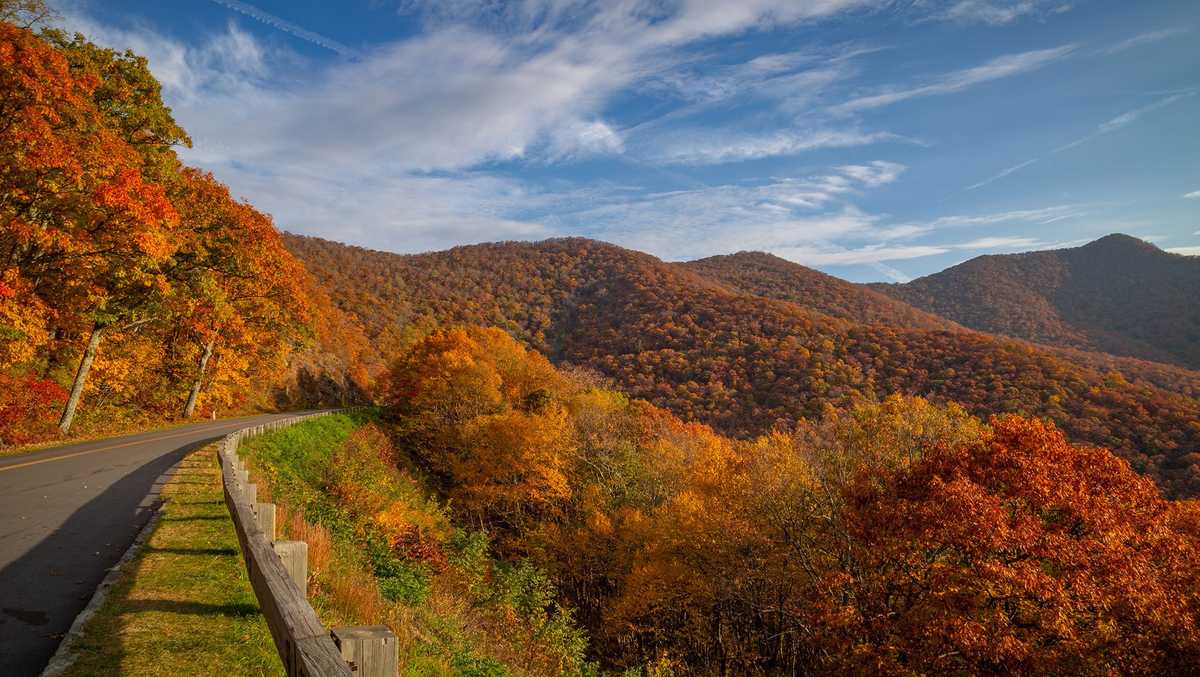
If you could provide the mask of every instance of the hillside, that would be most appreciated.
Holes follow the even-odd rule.
[[[962,330],[959,324],[922,310],[867,287],[848,282],[802,265],[763,252],[740,252],[735,254],[710,257],[680,264],[687,269],[725,284],[732,290],[764,297],[793,302],[837,317],[866,324],[880,324],[915,329]]]
[[[792,302],[837,317],[857,322],[915,329],[941,329],[955,331],[969,331],[963,325],[921,310],[880,292],[868,285],[852,283],[766,253],[758,252],[741,252],[736,254],[711,257],[678,265],[724,285],[733,291]],[[1200,372],[1173,364],[1043,343],[1035,346],[1070,362],[1107,373],[1116,372],[1129,381],[1150,385],[1191,397],[1200,396]]]
[[[1200,369],[1200,303],[1200,258],[1167,253],[1151,244],[1129,236],[1114,234],[1077,248],[979,257],[941,272],[903,284],[876,284],[874,289],[926,311],[954,320],[968,327],[1057,346],[1122,355]]]
[[[1200,450],[1200,405],[1193,399],[1076,365],[1028,344],[974,333],[859,324],[788,302],[739,293],[680,266],[662,263],[651,256],[584,239],[478,245],[429,254],[404,256],[368,251],[318,239],[286,236],[287,247],[310,268],[340,307],[358,317],[378,350],[387,355],[438,323],[456,322],[500,326],[561,364],[577,364],[600,372],[633,396],[645,398],[689,420],[703,421],[728,434],[746,437],[817,416],[826,408],[898,392],[960,402],[978,416],[1014,412],[1053,418],[1074,440],[1106,445],[1177,494],[1200,492],[1200,468],[1191,454]]]

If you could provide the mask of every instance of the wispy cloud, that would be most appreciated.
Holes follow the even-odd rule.
[[[780,248],[773,251],[776,255],[807,265],[817,266],[840,265],[868,265],[940,255],[953,252],[1010,251],[1038,249],[1048,244],[1035,238],[997,236],[963,242],[943,244],[907,244],[875,243],[849,248],[826,244],[808,244]],[[908,277],[891,267],[889,276],[898,281],[907,281]]]
[[[359,57],[358,51],[330,38],[308,30],[273,14],[264,11],[254,6],[239,0],[210,0],[214,3],[245,15],[255,20],[315,45],[322,47],[346,57]]]
[[[896,181],[906,168],[903,164],[886,161],[874,161],[866,165],[844,165],[836,168],[845,176],[861,183],[867,187],[875,187]]]
[[[817,149],[862,146],[887,141],[900,140],[898,136],[884,132],[867,132],[855,129],[823,129],[807,131],[783,130],[769,134],[748,135],[730,134],[717,129],[702,130],[694,128],[664,135],[652,145],[648,153],[651,160],[668,164],[717,164],[796,154]]]
[[[1182,196],[1185,199],[1200,199],[1200,190],[1187,193]]]
[[[1071,218],[1081,217],[1088,213],[1086,206],[1067,204],[1034,209],[1014,210],[986,214],[964,215],[951,215],[943,216],[929,222],[930,227],[938,228],[953,226],[969,226],[990,225],[1015,222],[1043,225]]]
[[[518,3],[501,28],[455,16],[405,40],[377,46],[362,53],[240,1],[211,0],[255,20],[353,59],[320,64],[292,52],[270,51],[239,27],[186,43],[141,26],[120,29],[97,23],[78,11],[68,18],[99,42],[148,54],[153,71],[165,82],[165,97],[196,143],[185,159],[211,170],[241,195],[273,214],[281,227],[300,232],[333,234],[355,243],[411,251],[485,240],[546,237],[561,232],[543,218],[547,204],[588,203],[569,188],[546,193],[527,180],[491,175],[479,168],[497,161],[564,162],[590,154],[624,152],[624,135],[601,115],[614,93],[678,64],[676,52],[694,41],[827,17],[868,4],[874,0],[825,0],[779,4],[770,0],[747,0],[737,3],[687,2],[646,13],[641,4],[546,0]],[[840,185],[813,186],[793,180],[785,186],[794,201],[819,203]],[[751,68],[779,75],[797,63],[794,57],[759,60]],[[463,0],[464,16],[476,16],[484,4]]]
[[[1133,123],[1145,114],[1164,107],[1195,94],[1195,90],[1169,96],[1142,107],[1125,112],[1099,124],[1094,131],[1084,136],[1057,147],[1042,155],[1025,161],[1001,171],[996,174],[976,183],[967,186],[965,190],[974,190],[990,184],[1027,167],[1116,131]]]
[[[851,113],[890,105],[913,98],[945,94],[961,91],[978,84],[996,80],[1031,71],[1068,56],[1077,48],[1073,44],[1059,47],[1000,56],[979,66],[940,75],[927,84],[905,88],[894,88],[855,98],[829,108],[833,113]]]
[[[1172,253],[1190,256],[1200,256],[1200,246],[1191,246],[1187,247],[1181,247],[1167,248],[1165,251]]]
[[[757,249],[775,252],[803,244],[825,243],[848,237],[874,237],[878,218],[851,205],[845,199],[898,179],[905,167],[893,162],[875,161],[868,163],[842,166],[831,172],[807,177],[781,178],[757,185],[725,184],[688,190],[653,193],[615,194],[572,211],[560,204],[542,219],[550,227],[567,232],[578,232],[673,259],[688,259],[746,249]]]
[[[147,54],[175,114],[197,142],[184,159],[208,169],[273,216],[282,228],[400,252],[420,251],[479,241],[587,234],[676,260],[755,247],[811,265],[864,264],[895,280],[904,276],[886,262],[957,252],[1006,251],[1035,245],[1027,233],[1085,212],[1077,204],[993,213],[936,215],[919,222],[863,208],[868,199],[895,192],[906,165],[878,159],[874,145],[915,142],[824,108],[875,63],[862,56],[881,47],[863,42],[808,46],[757,55],[753,32],[843,16],[874,16],[880,7],[902,7],[914,15],[964,22],[1006,23],[1044,10],[988,13],[1003,3],[877,0],[603,1],[595,0],[411,0],[405,10],[422,16],[422,30],[401,40],[356,50],[237,0],[210,0],[235,11],[225,31],[192,34],[188,42],[134,23],[78,25],[98,42]],[[950,93],[1044,67],[1071,54],[1073,45],[1009,54],[975,66],[931,75],[893,88],[856,90],[835,112],[867,111],[912,98]],[[743,178],[752,165],[722,168],[711,165],[800,154],[820,149],[845,149],[823,169],[796,169],[797,162],[772,163],[776,177]],[[333,59],[287,40],[255,40],[253,20],[352,59]],[[617,164],[621,175],[610,184],[596,178]],[[1134,119],[1109,119],[1107,133]],[[911,149],[889,145],[885,150],[901,154]],[[609,162],[577,162],[607,155]],[[915,165],[919,153],[900,156]]]
[[[933,18],[966,23],[981,23],[995,25],[1009,24],[1024,17],[1066,12],[1071,9],[1071,5],[1062,1],[1016,0],[957,0],[944,9],[933,14]]]
[[[1169,28],[1141,33],[1119,42],[1103,50],[1104,54],[1111,55],[1148,44],[1158,42],[1187,33],[1191,29],[1185,28]]]

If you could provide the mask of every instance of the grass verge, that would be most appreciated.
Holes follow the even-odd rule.
[[[282,675],[282,666],[248,580],[234,529],[224,502],[215,445],[209,445],[184,458],[163,490],[164,514],[142,550],[129,564],[103,604],[85,626],[76,647],[78,658],[65,675]]]
[[[452,523],[449,509],[403,451],[394,449],[383,431],[364,413],[342,413],[309,421],[244,441],[240,449],[258,486],[259,499],[277,503],[280,536],[309,543],[309,599],[325,626],[386,623],[398,637],[402,676],[535,677],[554,675],[600,676],[598,668],[584,660],[586,637],[575,627],[569,611],[558,606],[552,582],[528,562],[509,563],[492,558],[487,535]]]

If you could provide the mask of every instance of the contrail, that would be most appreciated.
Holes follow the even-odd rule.
[[[216,4],[241,13],[253,19],[316,45],[323,47],[347,58],[358,58],[358,51],[336,41],[305,29],[297,25],[238,0],[210,0]]]
[[[1195,95],[1198,90],[1192,89],[1178,93],[1137,109],[1125,112],[1099,125],[1092,133],[1060,146],[1044,154],[1003,170],[996,174],[977,183],[968,186],[963,190],[970,191],[982,187],[1003,178],[1024,168],[1059,154],[1122,128],[1136,121],[1141,115],[1169,105],[1179,100]]]

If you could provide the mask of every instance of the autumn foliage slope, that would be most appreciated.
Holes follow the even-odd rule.
[[[1200,258],[1165,252],[1150,243],[1126,235],[1114,234],[1080,247],[1019,254],[984,256],[905,284],[873,284],[875,290],[973,328],[1070,348],[1099,351],[1200,369],[1200,303]]]
[[[1071,446],[1052,424],[1006,415],[983,424],[954,405],[939,407],[918,398],[896,397],[825,413],[785,431],[739,442],[603,387],[585,373],[563,373],[497,329],[454,328],[432,332],[397,359],[385,385],[395,440],[441,487],[458,522],[485,527],[503,555],[543,567],[590,636],[590,651],[604,666],[702,674],[1182,674],[1200,658],[1200,578],[1197,504],[1163,500],[1153,484],[1105,449]]]
[[[663,407],[688,420],[706,422],[725,434],[748,437],[820,415],[827,406],[840,407],[897,393],[925,396],[940,402],[958,401],[975,416],[1010,413],[1051,418],[1072,440],[1108,446],[1175,496],[1200,493],[1200,403],[1193,397],[1129,381],[1117,373],[1080,366],[1028,343],[972,332],[861,323],[831,315],[842,302],[821,304],[830,314],[788,301],[745,293],[686,268],[614,246],[580,239],[477,245],[424,255],[404,256],[369,251],[317,239],[287,236],[287,245],[321,281],[340,308],[359,317],[378,351],[392,353],[440,323],[457,322],[500,327],[562,364],[582,365],[605,375],[624,391]],[[935,322],[912,310],[914,322]]]

